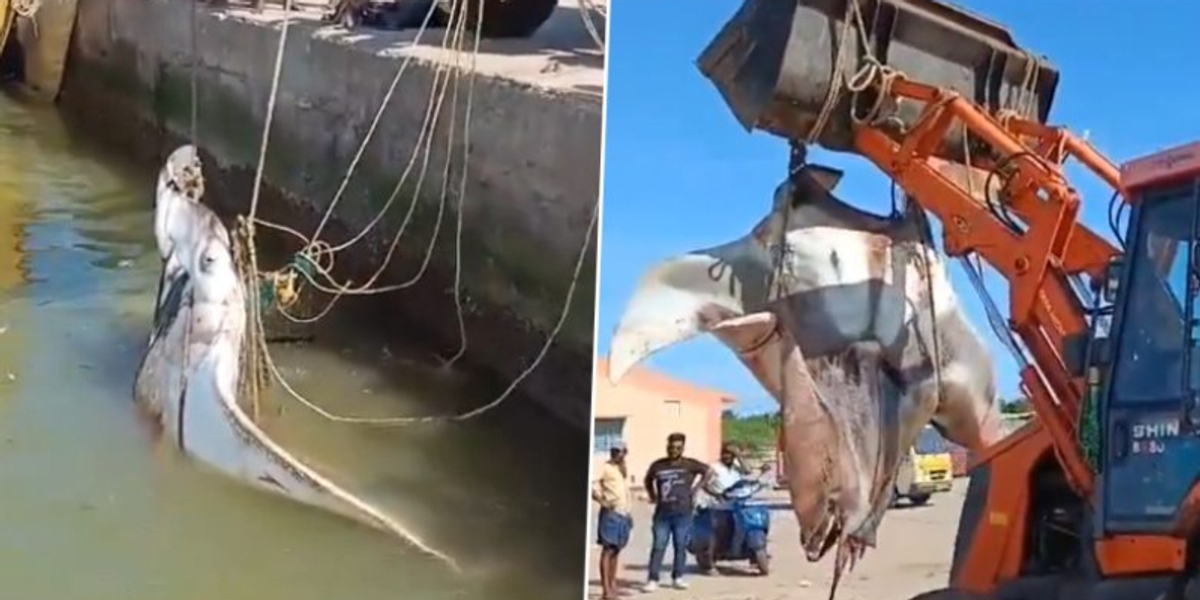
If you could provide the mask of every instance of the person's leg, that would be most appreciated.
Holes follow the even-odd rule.
[[[660,577],[664,555],[668,539],[671,534],[670,520],[664,515],[660,515],[656,513],[652,519],[652,544],[648,567],[648,587],[656,587]]]
[[[617,583],[620,564],[619,558],[620,554],[629,541],[631,534],[633,523],[631,515],[619,515],[621,527],[621,533],[612,549],[610,560],[611,562],[609,570],[610,574],[610,585],[614,595],[620,595],[620,589]]]
[[[611,600],[616,597],[615,592],[613,566],[613,558],[615,554],[615,549],[610,546],[602,546],[599,563],[602,592],[602,598],[605,600]]]
[[[615,547],[610,549],[610,552],[608,557],[609,563],[609,585],[615,597],[618,591],[617,580],[617,575],[619,567],[618,558],[620,552],[620,548]]]
[[[687,544],[692,522],[692,513],[686,512],[674,516],[670,523],[674,554],[674,560],[672,568],[672,577],[678,587],[682,587],[684,571],[687,563]]]
[[[611,544],[610,535],[610,531],[609,510],[602,508],[599,512],[597,518],[596,531],[597,538],[596,542],[601,548],[599,561],[600,579],[603,598],[610,598],[611,591],[609,587],[608,557],[608,550]]]
[[[740,552],[745,539],[745,533],[740,524],[739,523],[739,519],[731,512],[729,516],[729,523],[731,540],[730,547],[736,552]]]
[[[725,510],[712,510],[707,513],[710,519],[710,540],[705,549],[708,568],[705,571],[711,575],[715,570],[715,565],[717,554],[717,549],[722,543],[724,527],[723,528]]]
[[[610,587],[612,588],[614,597],[622,596],[620,587],[617,581],[618,580],[617,576],[620,566],[619,557],[621,550],[620,548],[614,548],[610,556]]]
[[[608,547],[601,545],[601,550],[599,556],[599,561],[600,583],[602,589],[602,593],[601,597],[606,600],[610,598],[610,594],[608,578]]]

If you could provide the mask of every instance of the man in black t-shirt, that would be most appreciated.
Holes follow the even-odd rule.
[[[700,487],[707,484],[712,475],[709,467],[702,462],[683,455],[686,438],[683,433],[671,433],[667,439],[667,456],[654,461],[647,470],[644,486],[655,508],[652,520],[652,530],[653,540],[648,569],[648,580],[643,589],[648,592],[657,590],[667,543],[671,541],[674,552],[674,561],[672,567],[673,586],[677,589],[687,589],[682,574],[687,561],[686,546],[689,532],[692,522],[695,494]]]

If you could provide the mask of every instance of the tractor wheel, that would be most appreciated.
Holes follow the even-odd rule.
[[[930,500],[931,496],[929,493],[920,493],[922,494],[909,495],[908,498],[910,503],[914,506],[922,506],[926,504]]]
[[[550,18],[558,4],[558,0],[438,0],[438,8],[443,18],[448,20],[458,6],[466,9],[467,29],[473,31],[478,18],[478,10],[481,2],[483,6],[483,17],[480,34],[485,38],[529,38]]]
[[[400,0],[389,5],[382,12],[382,19],[385,29],[394,30],[402,30],[420,27],[425,21],[430,10],[434,10],[434,0]],[[435,10],[435,14],[429,17],[429,26],[433,27],[444,26],[437,23],[439,14]]]

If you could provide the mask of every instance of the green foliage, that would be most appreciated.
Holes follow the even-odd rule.
[[[1001,404],[1001,412],[1007,414],[1016,414],[1023,413],[1033,410],[1028,398],[1022,397],[1018,398],[1004,401]]]
[[[778,413],[771,413],[752,415],[736,415],[732,410],[726,410],[722,415],[722,434],[723,442],[732,442],[742,447],[744,451],[760,451],[774,448],[777,442],[780,420]]]
[[[777,446],[780,421],[779,413],[768,413],[749,415],[737,415],[731,410],[725,410],[722,415],[722,441],[736,443],[748,452],[772,450]],[[1028,398],[1019,397],[1014,399],[1002,401],[1000,410],[1005,414],[1019,414],[1033,410]]]

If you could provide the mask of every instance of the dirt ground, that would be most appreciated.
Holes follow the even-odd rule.
[[[822,600],[828,598],[832,567],[832,555],[818,564],[809,564],[800,550],[798,525],[788,505],[786,492],[779,491],[765,497],[773,509],[769,542],[772,556],[771,574],[760,577],[742,562],[720,565],[718,575],[708,576],[698,573],[690,556],[686,580],[690,588],[682,592],[669,587],[672,549],[668,547],[662,579],[667,586],[651,594],[642,593],[639,588],[645,580],[651,537],[649,526],[651,510],[650,504],[639,503],[634,512],[634,529],[630,543],[621,555],[621,571],[618,578],[625,594],[648,600]],[[868,551],[853,573],[845,575],[837,593],[838,600],[907,600],[918,593],[946,586],[957,523],[967,482],[960,478],[952,491],[934,496],[926,506],[912,507],[902,504],[885,515],[878,537],[878,547]],[[589,560],[589,598],[599,598],[598,551],[594,544]],[[594,543],[595,511],[594,507],[589,530],[589,542]]]

